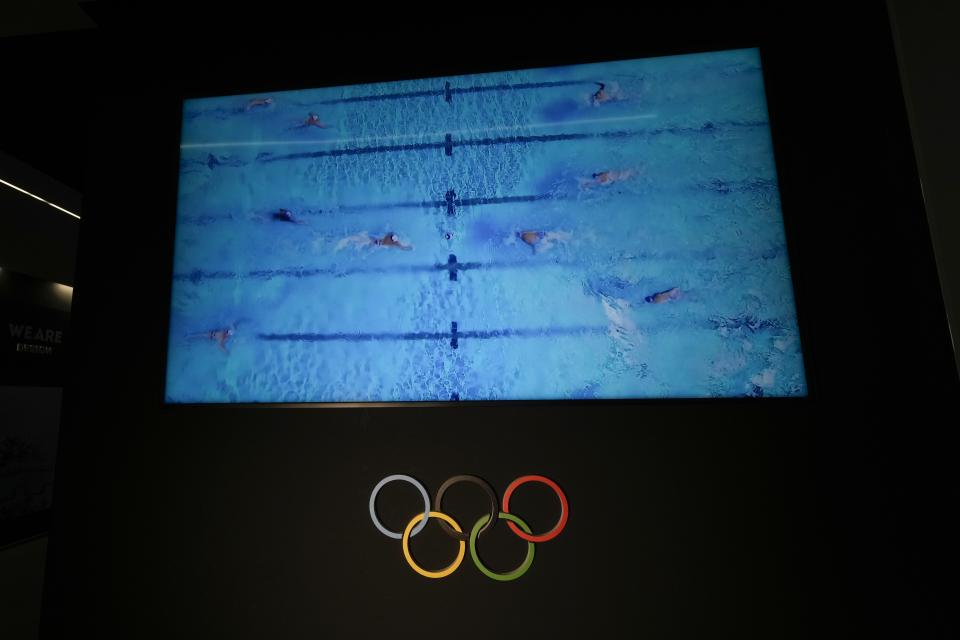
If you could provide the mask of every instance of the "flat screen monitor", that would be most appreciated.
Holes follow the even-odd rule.
[[[165,393],[168,403],[348,403],[805,396],[807,388],[759,50],[743,49],[514,71],[183,100],[175,245]]]

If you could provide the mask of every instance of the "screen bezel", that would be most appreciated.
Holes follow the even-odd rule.
[[[350,69],[342,79],[304,79],[298,83],[265,78],[261,81],[242,84],[209,80],[199,86],[179,88],[170,103],[170,117],[176,122],[175,137],[170,146],[171,183],[168,222],[166,230],[167,244],[166,281],[162,340],[163,348],[160,360],[160,404],[165,407],[246,408],[321,408],[354,409],[401,407],[516,406],[583,405],[705,404],[751,404],[810,403],[818,397],[810,326],[804,311],[806,306],[802,275],[807,266],[797,240],[802,219],[792,209],[789,194],[793,182],[783,167],[784,152],[777,116],[785,109],[771,89],[771,46],[757,40],[743,41],[726,41],[711,44],[644,48],[640,46],[629,46],[621,53],[601,53],[593,56],[558,53],[516,57],[524,63],[488,64],[445,60],[446,66],[441,69],[439,63],[427,73],[413,71],[413,63],[404,63],[393,73]],[[802,396],[749,397],[743,396],[711,397],[662,397],[640,398],[460,400],[345,402],[172,402],[167,400],[167,365],[171,318],[179,178],[180,148],[185,100],[362,85],[373,83],[440,78],[454,76],[516,71],[528,69],[612,62],[624,60],[717,52],[735,49],[757,49],[759,54],[778,188],[806,385],[806,394]]]

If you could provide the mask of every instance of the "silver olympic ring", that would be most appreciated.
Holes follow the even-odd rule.
[[[427,524],[431,508],[430,499],[424,486],[411,476],[402,474],[395,474],[383,478],[375,487],[370,495],[369,504],[369,510],[372,521],[380,532],[389,537],[398,540],[403,539],[403,532],[393,532],[384,527],[377,517],[375,507],[376,497],[383,486],[393,481],[405,481],[415,486],[420,492],[422,496],[424,504],[424,512],[422,521],[413,529],[410,535],[414,536],[420,532]]]

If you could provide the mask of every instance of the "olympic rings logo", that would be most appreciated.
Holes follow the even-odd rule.
[[[470,475],[452,476],[441,485],[434,499],[432,508],[426,488],[410,475],[394,474],[381,479],[373,489],[369,501],[369,512],[373,523],[379,531],[388,537],[401,540],[403,555],[412,569],[422,576],[433,579],[444,578],[456,571],[462,563],[468,544],[471,558],[482,574],[496,581],[514,581],[526,573],[533,563],[535,543],[551,541],[562,532],[568,521],[569,507],[565,494],[553,480],[539,475],[528,475],[519,477],[509,484],[503,496],[502,509],[492,487],[481,478]],[[544,534],[535,534],[523,520],[510,512],[509,505],[511,497],[518,487],[531,481],[548,485],[556,494],[561,504],[561,514],[555,526]],[[505,520],[511,531],[527,542],[527,554],[522,563],[515,569],[502,573],[492,571],[481,562],[477,550],[477,543],[480,536],[493,528],[498,520]],[[402,533],[388,530],[379,520],[376,513],[375,502],[378,494],[385,485],[395,481],[403,481],[411,484],[418,489],[423,499],[424,511],[413,516]],[[437,519],[444,532],[459,542],[458,553],[453,562],[445,568],[438,571],[429,571],[419,566],[412,556],[409,547],[409,539],[421,532],[431,517]],[[467,535],[454,519],[442,511],[442,500],[445,493],[451,486],[461,482],[476,484],[486,493],[491,505],[490,513],[481,515]]]

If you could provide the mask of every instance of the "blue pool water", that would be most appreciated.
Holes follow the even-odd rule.
[[[752,49],[579,66],[185,101],[166,395],[170,402],[347,402],[445,400],[772,396],[806,395],[806,385],[758,52]],[[312,112],[325,127],[301,126]],[[610,101],[593,100],[602,81]],[[272,217],[283,207],[296,223]],[[272,103],[249,106],[252,99],[270,97]],[[373,244],[393,233],[397,243]]]

